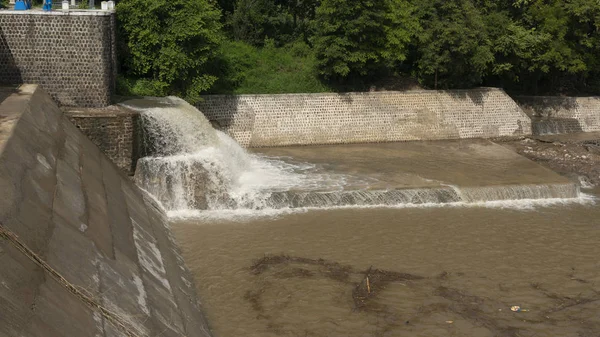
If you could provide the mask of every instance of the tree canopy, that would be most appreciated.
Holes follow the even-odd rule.
[[[181,94],[192,99],[202,92],[218,92],[227,86],[227,92],[260,92],[277,88],[282,92],[341,87],[352,90],[360,90],[370,83],[389,77],[412,78],[427,88],[467,88],[477,86],[496,86],[524,93],[600,93],[600,2],[596,0],[359,0],[184,0],[145,2],[138,0],[122,0],[117,7],[122,34],[121,62],[126,76],[144,80],[145,86],[161,92]],[[278,81],[276,86],[264,85],[276,75],[277,68],[291,82],[288,86]],[[269,71],[253,71],[249,68],[262,69],[270,64]],[[234,55],[247,55],[245,61]],[[290,50],[303,50],[298,55]]]
[[[315,27],[313,41],[316,55],[319,61],[319,69],[324,78],[342,81],[347,78],[358,77],[369,77],[385,69],[393,68],[396,63],[407,59],[408,47],[413,31],[418,25],[413,15],[414,10],[411,4],[404,0],[366,0],[362,1],[324,0],[317,9],[314,23]]]
[[[151,85],[157,92],[165,94],[176,94],[192,101],[197,100],[200,93],[209,89],[217,79],[210,71],[207,66],[222,40],[220,17],[220,11],[207,0],[157,0],[149,2],[142,0],[126,0],[119,3],[117,7],[120,30],[121,52],[122,67],[126,74],[151,80]]]

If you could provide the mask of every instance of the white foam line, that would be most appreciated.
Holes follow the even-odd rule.
[[[249,209],[219,210],[188,210],[170,211],[166,214],[173,220],[183,220],[194,219],[211,221],[212,220],[221,220],[238,221],[242,222],[258,218],[271,218],[291,214],[305,213],[309,211],[317,211],[347,209],[395,209],[418,208],[487,208],[506,209],[527,211],[545,207],[549,207],[559,205],[595,205],[598,199],[594,196],[589,194],[581,193],[579,197],[575,198],[524,199],[514,200],[506,200],[475,202],[470,203],[464,202],[442,203],[405,204],[389,205],[354,205],[323,207],[313,207],[270,209],[253,210]]]

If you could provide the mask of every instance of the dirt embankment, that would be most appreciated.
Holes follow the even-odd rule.
[[[580,183],[583,187],[600,186],[600,133],[588,133],[584,134],[577,134],[555,135],[524,137],[516,140],[512,140],[496,141],[500,144],[511,148],[520,154]]]

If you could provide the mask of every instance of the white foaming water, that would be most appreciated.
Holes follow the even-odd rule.
[[[594,184],[591,183],[588,178],[583,176],[579,176],[578,179],[580,183],[581,188],[584,189],[592,189],[595,187]]]
[[[222,132],[214,129],[201,112],[183,100],[176,97],[166,97],[127,101],[121,104],[129,108],[140,111],[146,134],[146,144],[154,155],[138,160],[135,178],[140,185],[159,200],[168,211],[180,211],[204,209],[220,210],[227,209],[262,209],[268,207],[268,199],[273,192],[281,192],[295,189],[312,190],[322,188],[343,189],[344,176],[322,175],[313,172],[306,174],[315,167],[307,164],[291,164],[275,158],[265,158],[248,153],[231,138]]]
[[[172,211],[168,212],[169,217],[176,219],[197,219],[202,218],[204,221],[198,224],[209,225],[215,221],[216,225],[221,221],[247,222],[257,218],[275,218],[291,214],[303,213],[311,211],[323,211],[343,209],[382,209],[429,208],[474,207],[500,209],[508,209],[520,211],[529,211],[548,207],[574,205],[579,205],[592,206],[597,204],[598,200],[595,196],[586,193],[582,193],[576,198],[521,199],[515,200],[499,200],[475,202],[468,202],[462,201],[447,203],[425,203],[417,204],[413,203],[366,205],[347,205],[341,206],[286,208],[276,209],[253,210],[249,209],[231,210],[214,210],[204,211],[194,210]]]

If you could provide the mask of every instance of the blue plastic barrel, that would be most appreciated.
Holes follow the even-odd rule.
[[[14,10],[27,10],[31,9],[31,2],[26,0],[16,0],[14,8]]]

